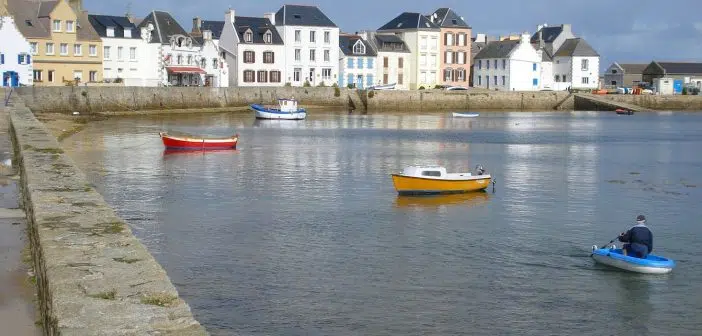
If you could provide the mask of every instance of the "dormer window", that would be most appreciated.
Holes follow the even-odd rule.
[[[247,43],[251,43],[253,39],[253,32],[251,30],[247,30],[244,34],[244,41]]]
[[[264,43],[271,44],[272,42],[272,35],[271,31],[266,31],[266,32],[263,36]]]
[[[115,35],[115,31],[114,27],[107,27],[106,32],[107,37],[114,37]]]
[[[360,39],[354,44],[353,49],[353,54],[365,54],[366,51],[365,46]]]
[[[124,37],[127,38],[131,38],[132,36],[132,32],[131,28],[124,28]]]

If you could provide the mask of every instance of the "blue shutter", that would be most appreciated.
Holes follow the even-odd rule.
[[[533,78],[533,86],[538,86],[538,80],[537,78]]]
[[[4,54],[0,54],[0,64],[4,64],[5,62]]]
[[[27,64],[31,64],[31,56],[29,55],[26,56]]]
[[[353,58],[348,58],[347,61],[347,68],[352,69],[354,68],[353,64],[354,66]]]
[[[22,64],[22,55],[18,54],[17,57],[17,64]]]
[[[373,86],[373,75],[368,74],[366,78],[367,80],[367,86]]]
[[[533,71],[537,71],[537,64],[535,63],[533,63]]]
[[[353,74],[348,74],[348,78],[347,85],[350,84],[354,84],[354,78]]]
[[[370,58],[369,57],[368,62],[367,68],[369,69],[373,69],[374,67],[374,59]]]
[[[358,60],[358,69],[363,69],[363,59],[364,59],[363,57],[359,57]]]

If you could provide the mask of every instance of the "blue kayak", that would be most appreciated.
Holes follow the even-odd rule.
[[[640,258],[624,255],[622,249],[612,248],[597,248],[597,246],[593,246],[592,256],[595,261],[606,265],[633,272],[651,274],[661,274],[670,273],[675,266],[675,261],[667,258],[651,254],[650,254],[645,258]]]

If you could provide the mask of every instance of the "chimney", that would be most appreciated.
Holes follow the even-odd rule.
[[[235,22],[235,10],[234,10],[230,8],[225,12],[225,22],[229,23],[230,21],[233,25]]]
[[[562,24],[562,28],[563,32],[565,32],[572,33],[571,26],[571,24]]]
[[[273,26],[274,25],[276,24],[275,19],[275,13],[265,13],[264,16],[264,18],[267,18]]]
[[[197,17],[193,18],[193,25],[191,33],[197,35],[201,34],[202,21],[200,17]]]
[[[545,46],[545,41],[543,39],[543,34],[542,30],[539,30],[538,35],[539,44],[539,48],[544,48]]]
[[[81,3],[84,1],[80,0],[68,0],[69,5],[77,15],[81,15],[80,14],[82,11],[83,4]]]
[[[521,43],[531,44],[530,43],[530,39],[531,35],[527,32],[525,32],[521,34]]]

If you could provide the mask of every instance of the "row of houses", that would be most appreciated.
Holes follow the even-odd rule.
[[[684,84],[688,84],[698,88],[702,88],[702,63],[688,62],[675,62],[655,61],[648,63],[624,63],[614,62],[606,69],[603,75],[603,86],[610,88],[645,86],[654,83],[657,79],[666,78],[677,80],[682,80]]]

